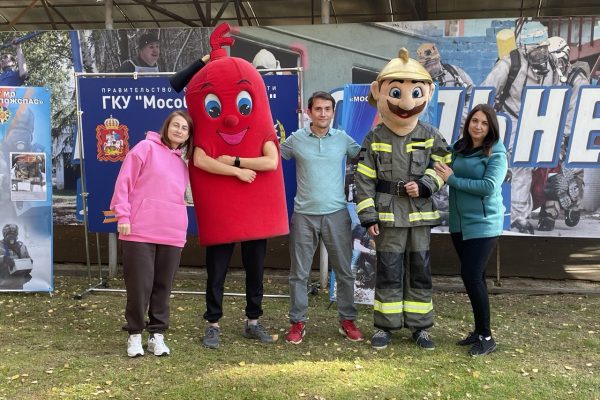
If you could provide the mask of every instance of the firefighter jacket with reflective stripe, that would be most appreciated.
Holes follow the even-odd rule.
[[[379,124],[367,134],[362,146],[362,153],[357,166],[355,177],[357,196],[356,210],[362,225],[367,226],[377,223],[384,227],[406,227],[426,225],[435,225],[439,223],[439,214],[434,208],[431,198],[409,198],[402,189],[405,183],[412,181],[422,184],[433,194],[443,186],[444,182],[435,172],[432,166],[435,161],[450,163],[451,156],[446,142],[438,130],[419,121],[414,130],[405,136],[397,136],[383,124]],[[378,180],[394,182],[398,188],[398,194],[377,192],[376,187]]]

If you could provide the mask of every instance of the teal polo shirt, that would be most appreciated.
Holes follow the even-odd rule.
[[[281,156],[287,160],[294,158],[296,162],[296,172],[297,190],[294,202],[294,211],[302,214],[313,215],[320,215],[329,214],[346,208],[347,203],[344,188],[345,173],[344,162],[346,157],[355,157],[360,150],[360,145],[342,130],[332,129],[323,137],[318,137],[308,128],[302,128],[291,134],[281,146]]]

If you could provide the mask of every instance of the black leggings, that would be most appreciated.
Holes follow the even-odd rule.
[[[461,232],[451,234],[452,241],[459,257],[461,266],[461,276],[471,303],[473,311],[475,324],[475,328],[474,332],[485,337],[491,336],[490,319],[490,308],[488,292],[485,277],[486,267],[490,256],[497,242],[498,237],[475,238],[476,239],[463,240]]]

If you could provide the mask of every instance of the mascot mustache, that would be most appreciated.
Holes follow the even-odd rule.
[[[387,103],[389,108],[391,112],[399,117],[404,119],[409,118],[414,115],[422,112],[428,102],[424,102],[410,110],[406,110],[398,106],[393,104],[388,100]]]

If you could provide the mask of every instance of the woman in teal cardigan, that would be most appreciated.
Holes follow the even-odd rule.
[[[496,346],[490,327],[490,307],[485,275],[486,265],[499,237],[502,233],[505,209],[502,197],[501,186],[507,174],[507,159],[506,150],[499,138],[498,122],[494,110],[486,104],[479,104],[473,108],[467,117],[462,137],[452,147],[452,166],[436,162],[435,171],[449,186],[449,227],[452,240],[460,260],[461,276],[472,305],[475,324],[474,330],[456,344],[461,345],[472,345],[469,351],[470,356],[479,356],[488,354],[495,350]]]

